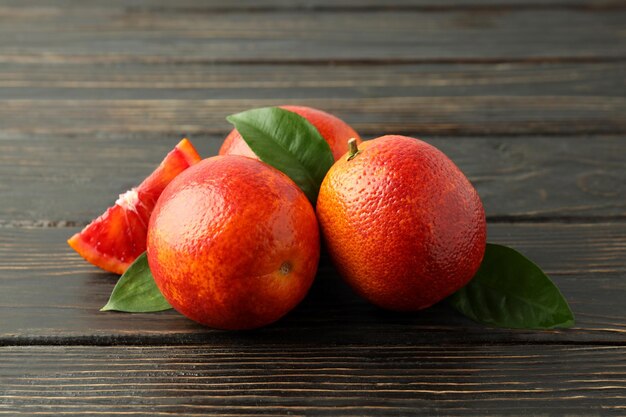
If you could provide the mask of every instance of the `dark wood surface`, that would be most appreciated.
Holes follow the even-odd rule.
[[[626,58],[626,2],[614,0],[434,0],[196,1],[0,0],[0,415],[349,415],[622,415],[626,413]],[[442,304],[413,315],[381,311],[353,295],[324,257],[316,281],[307,299],[282,321],[252,332],[223,332],[204,328],[173,312],[130,315],[100,312],[117,278],[85,263],[64,241],[149,173],[181,136],[189,136],[203,156],[214,155],[230,127],[223,117],[246,108],[297,102],[337,113],[368,139],[390,132],[421,137],[447,153],[475,184],[487,209],[490,241],[514,246],[542,266],[561,288],[577,317],[574,329],[545,331],[491,329],[473,323]]]
[[[3,360],[1,383],[5,384],[4,409],[15,415],[42,413],[97,415],[101,413],[116,415],[250,415],[401,416],[416,414],[464,416],[469,414],[484,415],[619,415],[624,413],[623,383],[626,373],[623,361],[626,350],[623,346],[600,346],[436,345],[428,344],[409,346],[354,345],[331,346],[290,346],[244,342],[187,347],[101,347],[0,347]],[[23,362],[32,364],[26,370]]]
[[[327,259],[322,260],[316,282],[306,300],[294,311],[278,323],[253,332],[237,333],[212,330],[196,324],[172,311],[155,314],[126,314],[97,311],[106,301],[118,276],[98,270],[67,250],[65,241],[77,228],[0,228],[0,274],[5,277],[0,298],[0,316],[9,318],[0,329],[0,342],[7,344],[81,344],[93,341],[99,344],[158,343],[179,344],[252,339],[270,343],[278,338],[285,342],[317,344],[368,343],[420,344],[437,342],[446,343],[564,343],[568,342],[626,344],[626,322],[624,314],[626,259],[623,255],[626,244],[626,223],[579,224],[541,223],[522,224],[510,223],[489,225],[489,241],[512,246],[525,253],[543,267],[552,277],[569,300],[577,317],[576,327],[568,330],[539,332],[519,330],[489,329],[474,323],[453,312],[445,303],[416,314],[399,314],[382,311],[361,300],[340,280]]]
[[[6,62],[97,62],[103,64],[124,62],[175,63],[230,63],[253,64],[265,62],[370,62],[374,60],[386,60],[404,62],[455,61],[551,60],[555,59],[620,60],[626,51],[622,32],[626,11],[621,8],[603,9],[529,9],[504,10],[492,9],[431,11],[387,8],[379,10],[313,10],[314,16],[310,11],[275,8],[258,12],[232,9],[216,12],[177,7],[150,7],[150,2],[143,2],[149,7],[106,7],[29,8],[16,6],[5,9],[0,35],[0,52]]]
[[[473,137],[423,137],[451,157],[468,176],[477,188],[485,206],[488,218],[493,221],[598,220],[612,221],[626,219],[626,170],[625,135],[541,136],[506,137],[501,135]],[[0,206],[0,225],[40,226],[85,225],[115,201],[117,195],[134,186],[149,174],[178,139],[169,134],[39,135],[12,134],[0,141],[0,175],[7,179],[7,183],[0,186],[6,199]],[[226,133],[222,135],[189,135],[202,156],[215,155]],[[226,131],[230,126],[223,120],[220,124]]]

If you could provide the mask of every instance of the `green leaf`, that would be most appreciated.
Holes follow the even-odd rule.
[[[564,298],[556,286],[539,267],[514,249],[494,244],[487,244],[484,259],[475,277],[463,288],[448,298],[452,306],[461,313],[474,320],[489,325],[508,328],[545,329],[571,327],[574,323],[573,314]]]
[[[249,110],[229,116],[227,120],[234,125],[250,148],[261,160],[288,175],[304,192],[312,203],[315,203],[321,183],[326,173],[333,164],[334,160],[330,147],[314,126],[303,117],[293,112],[275,107],[269,107]]]
[[[131,265],[121,277],[113,290],[108,303],[99,311],[108,311],[113,310],[125,312],[154,312],[166,310],[172,308],[159,290],[150,271],[147,259],[147,253],[143,252]]]

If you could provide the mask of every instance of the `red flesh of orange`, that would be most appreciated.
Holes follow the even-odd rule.
[[[166,186],[179,174],[192,165],[200,161],[200,157],[190,141],[183,139],[168,154],[157,168],[138,186],[121,195],[114,205],[106,210],[103,214],[94,220],[80,232],[75,234],[68,240],[68,244],[90,263],[105,270],[119,274],[123,274],[136,258],[146,250],[147,229],[150,216],[159,197]]]

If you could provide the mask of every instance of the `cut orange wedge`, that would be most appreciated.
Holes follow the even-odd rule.
[[[102,215],[95,219],[80,232],[75,234],[68,240],[68,244],[90,263],[105,270],[119,274],[123,274],[136,258],[146,250],[147,229],[150,216],[159,197],[167,185],[179,174],[192,165],[202,160],[189,140],[183,139],[167,155],[158,167],[138,186],[120,195],[114,205],[106,210]]]

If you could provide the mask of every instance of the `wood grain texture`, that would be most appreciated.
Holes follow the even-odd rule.
[[[0,5],[15,13],[30,14],[40,13],[44,11],[61,13],[65,8],[84,9],[156,9],[160,11],[174,12],[178,10],[221,13],[231,11],[250,12],[273,12],[281,10],[303,10],[308,11],[331,10],[344,10],[349,11],[365,9],[369,11],[375,10],[414,9],[422,10],[473,9],[541,8],[560,9],[574,8],[591,11],[626,7],[623,0],[390,0],[386,1],[376,0],[232,0],[226,2],[219,0],[177,0],[174,4],[169,0],[109,0],[105,2],[98,0],[30,0],[26,3],[21,0],[0,0]]]
[[[387,133],[421,132],[425,134],[449,135],[560,134],[602,134],[626,132],[626,97],[567,97],[480,96],[476,97],[393,97],[350,99],[278,99],[137,100],[3,100],[0,112],[4,132],[30,134],[48,133],[62,135],[93,135],[99,133],[142,133],[197,134],[220,133],[225,132],[224,117],[248,108],[272,106],[280,104],[299,104],[325,109],[354,121],[354,127],[365,135],[372,136]]]
[[[189,347],[0,347],[0,414],[19,415],[41,413],[59,415],[128,415],[153,416],[177,414],[192,415],[271,415],[314,416],[501,415],[569,415],[602,416],[623,413],[626,402],[626,347],[510,346],[388,345],[382,346],[360,345],[326,346],[320,343],[308,346],[266,345],[236,341],[232,343]]]
[[[229,65],[120,63],[116,65],[102,65],[91,63],[61,63],[53,65],[6,63],[0,66],[0,97],[4,100],[26,99],[39,100],[115,100],[134,99],[138,100],[275,99],[326,99],[330,102],[339,99],[389,98],[400,97],[463,97],[472,98],[485,96],[506,98],[516,96],[532,98],[537,103],[564,96],[574,100],[623,97],[626,93],[626,63],[614,62],[610,63],[547,63],[541,64],[519,63],[485,64],[355,65],[322,65],[318,66],[296,65]],[[608,99],[602,109],[612,104]]]
[[[626,140],[621,136],[596,136],[592,137],[531,137],[497,138],[423,137],[451,157],[476,186],[491,220],[544,219],[580,221],[596,216],[606,219],[620,220],[626,216],[626,174],[623,168],[626,164]],[[117,195],[135,186],[152,171],[164,156],[177,143],[178,137],[159,134],[90,135],[66,136],[0,134],[0,226],[20,226],[70,224],[85,225],[116,201]],[[191,139],[203,157],[215,155],[230,125],[222,120],[218,126],[224,130],[224,135],[191,135]]]
[[[122,100],[67,99],[47,100],[4,100],[0,102],[0,118],[3,132],[24,134],[91,135],[101,133],[166,133],[177,136],[182,132],[189,134],[216,134],[225,132],[224,116],[250,108],[272,106],[280,104],[300,104],[324,109],[350,120],[359,132],[371,137],[387,133],[400,133],[419,132],[432,135],[478,135],[605,134],[626,132],[626,98],[601,96],[547,96],[493,96],[455,97],[391,97],[319,99],[221,99],[191,100],[173,99],[151,100],[130,99]]]
[[[601,59],[625,59],[626,43],[622,40],[626,10],[536,10],[460,10],[424,12],[416,10],[341,13],[332,11],[319,11],[314,14],[304,12],[278,11],[261,15],[248,13],[203,13],[183,8],[174,13],[168,10],[123,8],[81,8],[45,9],[37,13],[29,13],[19,8],[6,8],[0,16],[0,63],[32,62],[43,63],[76,62],[117,63],[123,62],[176,63],[204,62],[208,63],[317,62],[351,62],[385,60],[409,62],[448,61],[517,60],[567,58],[596,60]]]
[[[321,263],[317,281],[307,299],[294,311],[278,323],[256,331],[242,333],[217,331],[201,327],[172,311],[155,314],[127,314],[97,311],[105,303],[116,281],[115,275],[102,272],[85,262],[66,245],[65,241],[77,228],[0,228],[0,327],[0,344],[108,344],[125,343],[148,344],[160,343],[175,344],[194,342],[217,343],[241,339],[265,343],[275,342],[336,344],[341,343],[488,343],[568,342],[625,344],[626,340],[626,306],[622,303],[626,296],[626,260],[623,255],[626,244],[626,224],[568,224],[493,224],[489,226],[489,240],[517,248],[539,264],[550,274],[569,301],[577,319],[575,329],[559,331],[536,331],[489,329],[472,322],[455,313],[444,304],[415,314],[396,314],[377,309],[354,295],[341,281],[327,259]]]
[[[125,64],[113,66],[90,64],[41,65],[37,64],[8,64],[0,66],[0,129],[5,132],[26,134],[53,133],[58,135],[138,132],[152,133],[225,134],[224,116],[247,108],[290,103],[300,103],[325,109],[343,117],[365,136],[373,137],[383,133],[458,134],[466,135],[581,134],[626,132],[626,84],[623,75],[626,71],[626,63],[601,64],[407,65],[318,67],[296,66],[234,66]]]

